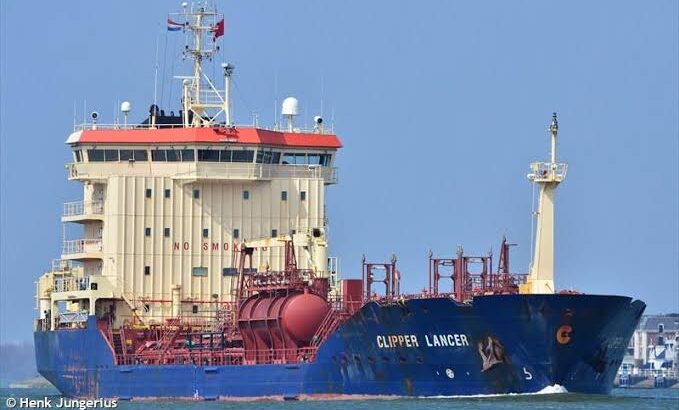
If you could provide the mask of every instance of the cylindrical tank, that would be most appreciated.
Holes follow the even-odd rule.
[[[299,344],[307,344],[312,338],[328,313],[329,307],[326,301],[319,296],[309,293],[302,293],[287,298],[287,302],[282,306],[281,319],[282,327],[287,336]]]
[[[329,306],[325,299],[315,294],[298,292],[293,294],[262,297],[258,295],[252,297],[244,302],[240,309],[239,316],[239,327],[244,334],[245,338],[246,349],[277,348],[286,348],[303,346],[308,344],[316,332],[329,311]]]

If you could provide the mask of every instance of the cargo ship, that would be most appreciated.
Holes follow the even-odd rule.
[[[510,242],[502,239],[496,265],[491,254],[472,256],[459,247],[455,255],[444,257],[429,255],[427,288],[415,295],[401,291],[396,257],[378,262],[363,260],[353,279],[341,276],[339,259],[328,254],[328,220],[325,209],[325,188],[338,182],[335,160],[342,143],[331,127],[318,115],[311,130],[298,127],[299,102],[291,96],[282,101],[280,122],[270,127],[234,124],[231,91],[234,64],[222,63],[223,86],[203,72],[202,63],[216,58],[224,28],[223,17],[209,6],[183,4],[180,12],[168,15],[168,30],[180,31],[190,38],[182,52],[193,64],[193,74],[181,77],[181,107],[176,114],[153,104],[142,122],[127,122],[133,106],[128,101],[121,104],[122,119],[106,126],[95,111],[66,138],[73,157],[66,167],[69,180],[83,184],[83,200],[64,204],[62,223],[81,226],[82,237],[64,240],[60,257],[36,282],[38,316],[34,334],[38,371],[65,396],[81,398],[234,400],[255,399],[322,399],[366,397],[419,397],[537,392],[557,384],[571,392],[608,393],[645,304],[632,298],[559,291],[554,287],[554,234],[555,190],[566,177],[567,165],[556,160],[558,125],[555,113],[549,128],[551,159],[531,164],[528,179],[539,188],[532,262],[527,275],[510,272]]]

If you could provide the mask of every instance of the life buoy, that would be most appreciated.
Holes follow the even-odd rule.
[[[564,345],[570,343],[572,335],[571,335],[573,330],[571,326],[569,325],[563,325],[558,328],[558,329],[556,333],[556,339],[558,343]]]

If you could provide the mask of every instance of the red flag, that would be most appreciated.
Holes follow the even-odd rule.
[[[224,19],[222,19],[212,28],[213,36],[213,41],[216,41],[216,39],[224,35],[225,26],[224,21]]]

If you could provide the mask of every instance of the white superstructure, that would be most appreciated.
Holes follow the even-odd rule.
[[[182,77],[182,111],[168,115],[153,104],[148,120],[140,125],[128,125],[129,102],[124,102],[125,123],[108,126],[95,123],[79,125],[66,141],[73,152],[73,162],[66,165],[69,179],[83,185],[83,199],[64,204],[63,223],[81,225],[82,236],[64,239],[60,260],[37,283],[38,308],[44,327],[77,326],[89,315],[116,321],[133,320],[148,324],[179,316],[185,317],[211,315],[224,303],[233,301],[240,248],[245,240],[294,236],[298,265],[303,269],[312,269],[317,276],[336,280],[337,261],[326,256],[327,217],[325,213],[325,186],[336,183],[335,155],[341,144],[338,138],[319,127],[306,131],[291,127],[285,130],[233,125],[229,85],[234,65],[224,63],[224,89],[219,91],[201,69],[202,59],[214,57],[216,48],[205,49],[202,42],[220,23],[218,13],[199,7],[184,10],[173,19],[187,19],[179,23],[184,31],[193,35],[194,40],[184,52],[195,61],[193,77]],[[253,257],[257,271],[283,270],[283,250],[276,246],[259,248]]]

